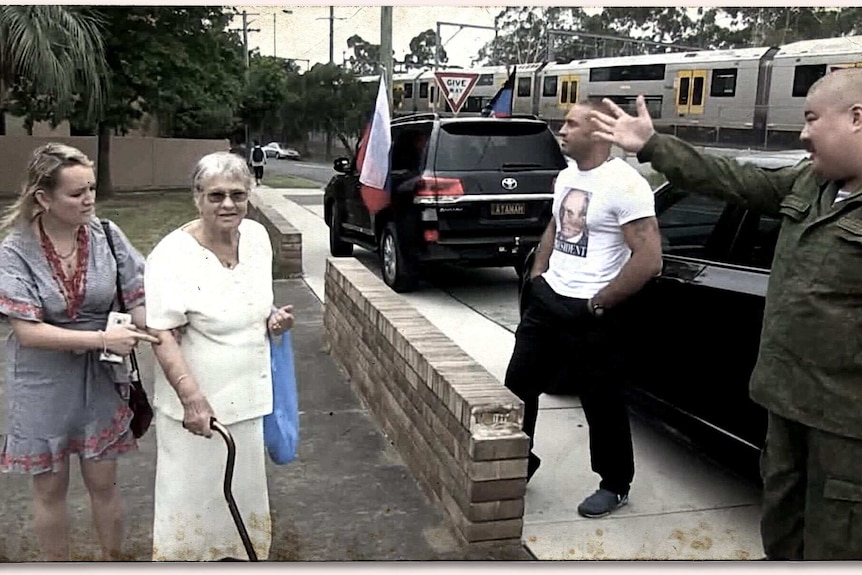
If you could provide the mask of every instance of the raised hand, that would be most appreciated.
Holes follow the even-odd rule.
[[[599,140],[612,143],[631,153],[638,153],[655,132],[651,118],[647,109],[644,97],[640,95],[636,99],[637,116],[631,116],[624,111],[616,104],[607,98],[602,101],[611,109],[611,115],[606,114],[594,109],[590,111],[589,117],[594,126],[593,138]]]

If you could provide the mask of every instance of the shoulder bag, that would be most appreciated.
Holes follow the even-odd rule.
[[[153,410],[149,402],[147,394],[142,384],[135,351],[133,349],[129,356],[131,367],[129,375],[130,387],[128,404],[134,415],[130,427],[135,439],[142,437],[150,426],[153,416]],[[107,220],[101,220],[111,253],[117,263],[116,290],[117,299],[120,312],[127,313],[123,295],[119,266],[111,232]]]

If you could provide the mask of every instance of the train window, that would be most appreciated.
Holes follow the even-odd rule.
[[[494,78],[493,74],[480,74],[476,82],[476,86],[494,86]]]
[[[518,79],[517,90],[517,97],[529,97],[531,94],[531,77],[523,77]]]
[[[710,92],[710,97],[731,97],[735,96],[736,83],[738,70],[734,67],[729,69],[717,69],[713,70]]]
[[[413,97],[413,85],[412,83],[408,83],[404,85],[404,98],[408,98],[412,99]]]
[[[592,68],[590,71],[590,82],[615,81],[636,81],[663,80],[665,76],[665,64],[649,64],[647,65],[613,66]]]
[[[542,97],[556,97],[557,91],[557,84],[558,76],[546,76],[543,80],[543,86]]]
[[[800,65],[795,67],[792,91],[792,97],[805,97],[811,85],[826,74],[826,64],[820,64],[818,65]]]
[[[703,106],[703,98],[705,90],[705,77],[701,76],[697,76],[693,78],[694,84],[692,98],[692,106]]]
[[[623,96],[613,95],[601,96],[598,95],[590,97],[590,101],[594,99],[599,101],[605,98],[610,99],[627,113],[631,115],[637,115],[636,100],[636,96]],[[661,118],[662,96],[645,96],[645,102],[651,118],[656,119]],[[577,85],[573,82],[573,86]]]
[[[560,103],[567,103],[569,99],[569,81],[562,81],[561,85],[560,94],[560,100],[559,98]]]
[[[677,106],[687,106],[689,103],[689,97],[691,77],[684,77],[680,79],[680,85],[678,93],[678,97]]]
[[[419,87],[419,97],[420,99],[424,99],[428,98],[429,92],[428,87],[429,89],[429,85],[428,82],[420,82]]]

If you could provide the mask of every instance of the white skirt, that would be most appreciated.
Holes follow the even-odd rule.
[[[153,539],[153,561],[214,561],[228,557],[247,560],[248,556],[231,515],[223,491],[227,452],[223,438],[215,431],[210,439],[192,434],[182,427],[182,422],[169,418],[157,410],[154,425],[157,438],[157,453]],[[236,461],[232,486],[232,493],[258,558],[263,561],[268,558],[272,531],[265,467],[265,451],[263,439],[263,418],[256,418],[227,426],[236,444]]]

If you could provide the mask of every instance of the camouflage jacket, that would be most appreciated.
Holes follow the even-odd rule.
[[[673,184],[744,205],[749,209],[781,216],[782,220],[768,286],[758,359],[749,385],[752,399],[774,413],[806,425],[843,436],[862,439],[862,190],[857,190],[846,199],[832,205],[842,182],[825,181],[813,173],[810,162],[773,170],[738,163],[732,159],[706,155],[673,136],[655,134],[637,156],[642,163],[648,161]]]

